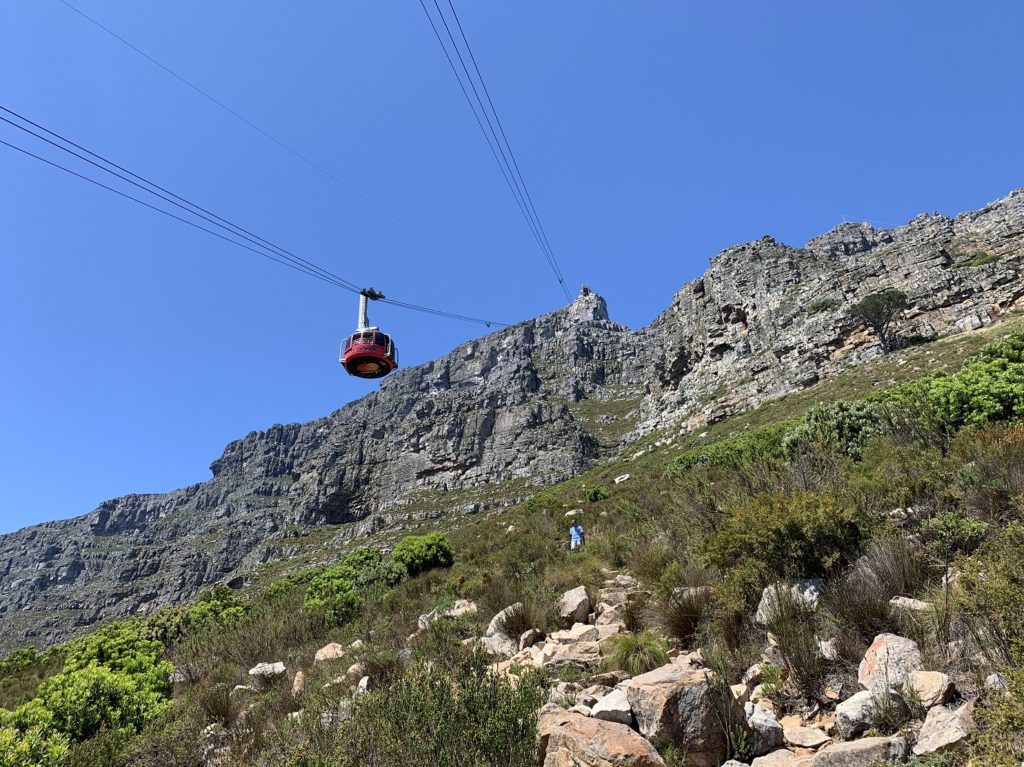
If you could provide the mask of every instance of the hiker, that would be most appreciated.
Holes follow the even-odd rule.
[[[584,528],[579,524],[578,520],[574,519],[570,528],[570,550],[575,550],[581,548],[585,543],[585,535]]]

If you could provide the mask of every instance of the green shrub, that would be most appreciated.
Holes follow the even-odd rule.
[[[813,408],[803,418],[784,438],[783,446],[790,455],[812,445],[825,446],[855,459],[860,459],[867,440],[883,430],[883,422],[878,401],[862,400],[853,403],[837,402],[827,406]]]
[[[812,302],[808,307],[808,312],[811,314],[815,314],[826,311],[832,311],[839,308],[842,304],[842,303],[839,299],[832,297],[822,299],[818,299]]]
[[[992,691],[974,710],[973,714],[977,730],[970,743],[970,753],[973,764],[986,767],[1017,767],[1024,759],[1024,670],[1018,669],[1007,673],[1008,688],[1006,692]]]
[[[956,606],[960,615],[984,654],[995,662],[1005,665],[1024,665],[1024,523],[1013,523],[974,555],[959,561],[960,577],[958,583]]]
[[[664,639],[649,630],[636,634],[628,633],[617,635],[612,640],[606,661],[608,668],[612,670],[624,670],[634,676],[645,673],[668,663],[667,646]]]
[[[355,701],[352,719],[344,725],[341,750],[330,765],[374,765],[378,767],[436,767],[440,765],[478,765],[482,767],[533,767],[536,759],[536,711],[546,698],[540,673],[526,674],[516,685],[489,672],[487,658],[475,655],[450,672],[417,664],[387,687],[359,696]]]
[[[788,495],[776,493],[759,496],[741,504],[699,545],[706,562],[725,575],[727,584],[736,596],[749,605],[755,603],[763,586],[769,581],[827,576],[839,570],[857,551],[864,537],[863,525],[851,509],[837,497],[804,492]]]
[[[326,569],[311,579],[304,597],[304,606],[310,612],[340,624],[352,618],[362,608],[363,600],[359,592],[378,586],[390,588],[399,583],[404,575],[403,565],[386,562],[379,550],[364,548],[348,554],[337,564]]]
[[[140,690],[167,697],[171,691],[170,677],[174,667],[162,658],[165,649],[161,642],[145,638],[142,633],[143,625],[137,622],[118,622],[101,628],[67,645],[64,669],[65,674],[87,669],[97,666],[129,677]]]
[[[976,549],[984,539],[988,530],[988,524],[952,511],[943,511],[921,524],[921,534],[927,542],[929,549],[944,561],[949,561],[958,554],[969,553]]]
[[[666,468],[666,473],[672,476],[678,476],[693,468],[702,467],[718,467],[741,468],[754,461],[761,461],[784,456],[784,439],[797,422],[786,421],[751,430],[737,435],[728,437],[712,444],[689,450],[678,457]]]
[[[595,503],[608,498],[609,497],[609,493],[606,487],[602,486],[597,486],[590,489],[587,493],[587,500],[591,503]]]
[[[65,734],[74,741],[86,740],[104,729],[137,731],[170,704],[160,693],[142,683],[140,678],[93,663],[87,666],[63,673],[43,684],[40,689],[40,698],[52,717],[51,727],[58,732]]]
[[[414,535],[403,538],[395,547],[392,553],[392,558],[395,563],[405,568],[410,576],[414,576],[427,570],[438,567],[450,567],[454,561],[454,556],[451,548],[445,536],[438,532],[434,532],[424,535]]]
[[[20,730],[12,727],[0,726],[0,767],[62,767],[70,744],[64,735],[50,733],[40,727],[32,727],[25,730]]]

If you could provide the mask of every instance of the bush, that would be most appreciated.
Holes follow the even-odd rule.
[[[956,554],[969,553],[976,549],[985,538],[988,528],[988,524],[952,511],[943,511],[921,524],[921,534],[927,542],[929,549],[945,562],[951,561]]]
[[[609,493],[606,487],[602,486],[597,486],[590,489],[587,493],[587,500],[591,503],[595,503],[608,498],[609,497]]]
[[[362,608],[363,600],[359,593],[376,586],[391,587],[398,584],[405,573],[400,567],[384,561],[382,554],[375,549],[363,548],[346,555],[339,563],[324,570],[310,581],[304,599],[304,607],[312,613],[339,624],[349,620]]]
[[[693,585],[678,588],[664,598],[655,603],[650,612],[650,620],[670,637],[685,647],[691,644],[701,626],[713,612],[715,605],[713,588],[706,583],[701,585]]]
[[[861,523],[854,512],[836,497],[804,492],[787,495],[776,493],[763,495],[742,503],[701,544],[702,553],[708,564],[721,570],[734,595],[750,606],[755,603],[764,585],[777,580],[827,576],[839,570],[858,549],[864,536]]]
[[[392,558],[395,563],[405,568],[410,576],[414,576],[427,570],[438,567],[450,567],[454,561],[454,556],[451,548],[445,536],[437,532],[433,532],[424,535],[404,537],[394,548]]]
[[[22,731],[12,727],[0,726],[0,767],[61,767],[64,763],[69,745],[67,738],[63,735],[49,733],[41,727],[32,727]]]
[[[1005,693],[1000,691],[992,691],[973,712],[977,730],[969,745],[973,764],[986,767],[1017,767],[1024,759],[1024,670],[1018,669],[1007,674],[1008,689]]]
[[[1024,523],[1013,523],[976,554],[959,562],[960,578],[958,582],[956,606],[961,617],[983,653],[992,660],[1002,665],[1024,665]]]
[[[512,767],[534,767],[536,755],[536,711],[546,698],[540,674],[525,674],[517,685],[489,673],[487,659],[479,655],[464,661],[452,673],[417,664],[388,687],[357,697],[352,718],[343,728],[341,752],[323,763],[342,765],[373,765],[377,767],[433,767],[446,764]]]
[[[66,735],[74,741],[86,740],[104,729],[137,731],[169,705],[160,693],[142,683],[139,678],[123,672],[118,672],[94,662],[87,666],[58,675],[40,686],[40,698],[52,717],[51,725],[53,729]]]
[[[816,612],[790,589],[777,589],[774,606],[766,628],[774,636],[788,672],[790,681],[804,698],[810,701],[824,702],[823,697],[826,670],[826,663],[819,650],[816,632]]]
[[[811,446],[823,446],[855,459],[860,459],[867,440],[882,431],[883,422],[878,401],[863,400],[852,403],[837,402],[827,406],[814,408],[784,437],[783,446],[788,454],[792,455]]]
[[[698,467],[718,467],[741,468],[754,461],[763,461],[784,456],[784,439],[797,422],[793,421],[785,421],[744,432],[738,435],[725,438],[709,445],[689,450],[678,457],[666,468],[666,473],[672,476],[679,476],[689,470]]]
[[[664,639],[649,630],[636,634],[620,634],[613,638],[606,662],[610,670],[624,670],[634,676],[645,673],[668,663],[667,646]]]

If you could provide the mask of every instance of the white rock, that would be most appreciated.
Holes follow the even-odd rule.
[[[594,705],[590,715],[595,718],[632,726],[633,715],[624,689],[616,688],[607,694]]]
[[[974,728],[972,716],[972,704],[968,702],[956,708],[936,707],[930,709],[919,734],[917,742],[913,749],[914,754],[919,756],[934,753],[940,753],[951,749],[969,737]]]
[[[345,649],[340,643],[332,642],[319,649],[315,654],[314,663],[322,663],[328,661],[338,660],[344,657],[346,653]]]
[[[820,596],[822,583],[820,579],[804,579],[791,586],[781,583],[768,586],[764,590],[755,615],[755,621],[760,625],[765,626],[773,619],[779,600],[779,595],[787,590],[795,600],[810,609],[816,609]]]
[[[778,721],[773,711],[753,703],[747,702],[744,707],[747,723],[754,734],[754,739],[757,749],[757,755],[763,755],[782,746],[784,742],[784,736],[783,727]]]
[[[913,612],[925,612],[932,609],[932,604],[919,600],[903,596],[897,596],[890,599],[890,604],[895,608]]]
[[[910,673],[923,670],[923,660],[917,643],[912,640],[892,634],[886,633],[876,636],[860,664],[858,671],[858,682],[867,690],[906,686]]]
[[[559,600],[557,607],[560,619],[568,623],[586,623],[590,610],[590,601],[584,586],[580,586],[565,592]]]
[[[627,473],[619,476],[615,477],[614,482],[616,485],[624,482],[630,479],[631,475]]]
[[[276,662],[272,663],[264,662],[258,664],[247,672],[256,689],[263,690],[274,684],[276,680],[286,673],[286,668],[284,662]]]

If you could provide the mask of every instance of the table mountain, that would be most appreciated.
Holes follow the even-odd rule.
[[[277,425],[230,443],[212,465],[210,480],[165,494],[130,495],[107,501],[86,515],[29,527],[0,537],[0,653],[25,644],[45,645],[104,619],[142,613],[190,598],[213,583],[238,582],[263,563],[296,556],[318,528],[331,531],[324,547],[401,523],[405,518],[472,512],[525,498],[535,486],[559,481],[620,450],[633,438],[658,428],[692,429],[807,386],[881,354],[878,338],[847,315],[850,304],[888,286],[905,291],[911,303],[900,328],[902,338],[952,334],[990,324],[1024,307],[1024,189],[957,218],[925,214],[894,230],[848,222],[796,249],[768,237],[718,253],[704,276],[683,286],[668,309],[647,327],[635,331],[610,320],[604,299],[585,288],[570,306],[462,345],[438,360],[394,373],[376,391],[323,418],[304,424]]]

